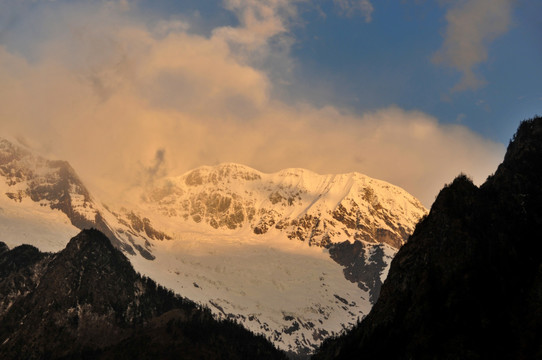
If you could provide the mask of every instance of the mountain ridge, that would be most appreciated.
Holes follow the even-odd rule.
[[[508,358],[529,359],[540,358],[542,351],[539,340],[542,335],[542,315],[539,306],[542,301],[542,190],[540,186],[542,178],[542,117],[536,117],[522,122],[510,143],[503,162],[481,187],[477,187],[464,174],[458,177],[440,192],[427,217],[419,223],[409,241],[398,253],[392,262],[387,279],[382,288],[380,297],[366,318],[346,335],[324,343],[314,359],[349,359],[353,358],[418,359],[475,359]]]
[[[214,166],[202,166],[177,177],[168,177],[141,196],[147,203],[159,205],[153,208],[166,216],[190,219],[197,223],[204,221],[214,228],[227,228],[232,230],[249,224],[256,234],[263,234],[271,228],[282,230],[288,228],[288,236],[318,246],[329,246],[334,233],[320,228],[335,227],[335,222],[343,222],[355,240],[363,240],[371,242],[383,242],[397,248],[404,244],[415,223],[426,211],[419,201],[402,189],[383,181],[374,179],[357,172],[322,175],[300,168],[285,169],[269,174],[258,171],[247,166],[233,163],[226,163]],[[333,217],[323,224],[319,224],[317,218],[328,213]],[[400,216],[407,225],[405,229],[394,219]],[[382,219],[377,223],[363,224],[372,217]],[[336,231],[345,235],[345,227]]]
[[[4,265],[26,256],[27,262],[0,274],[0,291],[3,299],[11,299],[7,307],[0,307],[0,355],[5,358],[15,359],[62,358],[114,358],[118,355],[130,353],[132,358],[141,359],[156,356],[160,358],[181,356],[188,359],[219,358],[241,359],[246,357],[274,359],[285,359],[284,355],[274,349],[269,342],[230,322],[218,322],[212,318],[211,313],[159,286],[151,280],[136,274],[127,258],[98,230],[84,230],[70,241],[65,249],[56,254],[43,254],[33,247],[24,245],[0,254],[0,269],[5,269]],[[160,347],[166,338],[169,346]]]
[[[49,160],[35,154],[23,147],[14,144],[0,137],[0,176],[5,177],[5,183],[0,182],[0,190],[11,200],[20,203],[28,199],[42,207],[47,207],[64,213],[73,227],[80,230],[94,227],[106,234],[116,247],[130,255],[138,254],[151,261],[152,257],[149,239],[156,236],[167,236],[155,230],[148,223],[145,229],[134,230],[138,223],[144,221],[133,214],[128,214],[129,220],[122,223],[112,215],[110,211],[94,199],[75,171],[68,162],[61,160]],[[69,233],[72,237],[76,233],[72,230],[64,233]],[[62,246],[57,246],[55,250],[59,250]]]

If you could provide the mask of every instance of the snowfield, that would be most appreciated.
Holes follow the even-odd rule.
[[[324,338],[352,326],[358,318],[362,318],[371,308],[367,292],[362,290],[355,284],[345,280],[341,266],[331,259],[325,248],[311,247],[304,243],[286,238],[279,232],[258,236],[247,230],[229,234],[206,232],[180,232],[173,240],[156,243],[153,252],[158,261],[151,262],[136,256],[130,258],[136,270],[154,279],[160,279],[160,283],[180,294],[203,304],[207,304],[216,316],[234,318],[252,331],[266,335],[280,348],[297,352],[307,348],[312,349]]]

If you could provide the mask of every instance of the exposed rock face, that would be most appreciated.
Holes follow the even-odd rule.
[[[22,245],[10,251],[4,243],[0,243],[0,277],[3,281],[0,281],[0,316],[8,310],[18,298],[25,296],[36,286],[39,278],[38,274],[44,269],[40,262],[49,256],[42,253],[34,247],[29,245]]]
[[[357,358],[380,359],[533,359],[542,356],[542,312],[539,307],[542,302],[542,139],[542,118],[536,118],[522,123],[509,147],[504,160],[495,173],[479,189],[465,176],[458,177],[439,194],[427,218],[419,224],[409,241],[398,253],[392,263],[388,277],[382,288],[380,297],[370,313],[354,330],[345,336],[325,343],[316,359],[342,359]]]
[[[224,357],[234,359],[256,358],[277,359],[285,358],[266,341],[231,323],[214,321],[210,313],[158,286],[151,280],[138,276],[122,253],[115,249],[104,235],[96,230],[86,230],[71,240],[65,250],[55,254],[44,254],[29,246],[21,246],[0,254],[0,357],[6,359],[73,358],[116,358],[120,357],[141,358],[161,358],[212,359]]]
[[[386,278],[388,265],[393,258],[389,254],[385,254],[384,245],[367,247],[361,242],[357,240],[353,243],[346,241],[342,243],[336,244],[329,249],[331,258],[344,267],[344,273],[346,278],[351,281],[357,283],[360,288],[369,292],[371,303],[375,303],[378,297],[383,280]]]
[[[35,202],[41,202],[45,203],[53,209],[58,209],[65,213],[75,226],[82,228],[92,225],[92,219],[86,216],[88,212],[92,212],[92,201],[89,193],[68,163],[64,161],[52,161],[33,156],[29,151],[15,145],[4,139],[0,139],[0,175],[4,177],[6,182],[13,190],[4,194],[13,200],[21,202],[23,198],[28,197]]]
[[[404,244],[416,223],[427,212],[419,201],[401,189],[390,184],[356,173],[337,175],[319,175],[303,169],[286,169],[274,174],[264,174],[248,167],[236,164],[224,164],[214,167],[203,167],[192,171],[178,178],[168,178],[145,195],[147,205],[164,216],[205,223],[216,229],[236,229],[248,226],[258,235],[273,230],[280,230],[290,238],[304,241],[312,245],[328,247],[332,244],[342,242],[347,239],[375,243],[385,243],[397,249]]]

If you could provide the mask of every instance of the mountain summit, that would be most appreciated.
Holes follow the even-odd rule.
[[[380,297],[370,313],[355,329],[343,337],[327,342],[315,359],[352,359],[357,358],[380,359],[533,359],[542,357],[542,313],[540,309],[542,297],[542,118],[538,117],[522,123],[509,146],[504,161],[479,189],[463,174],[440,192],[426,219],[419,223],[409,241],[398,253],[392,262],[388,277],[382,288]]]
[[[357,173],[330,175],[320,175],[304,169],[285,169],[273,174],[266,174],[246,166],[230,163],[210,167],[201,167],[178,177],[164,179],[144,196],[147,206],[167,217],[184,219],[199,223],[205,223],[216,229],[237,229],[248,225],[255,234],[263,234],[269,231],[278,230],[286,234],[288,238],[304,241],[311,245],[328,247],[347,238],[372,243],[384,243],[396,248],[402,246],[412,232],[415,224],[426,211],[419,201],[402,189],[385,182]]]

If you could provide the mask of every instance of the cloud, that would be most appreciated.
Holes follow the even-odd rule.
[[[355,16],[358,12],[362,17],[364,17],[366,22],[368,23],[372,21],[372,14],[374,10],[373,6],[369,0],[333,0],[335,6],[339,8],[340,13],[346,16],[351,17]]]
[[[513,0],[461,0],[463,1],[452,2],[446,14],[447,27],[444,36],[444,42],[441,48],[434,54],[433,59],[434,63],[445,65],[461,72],[462,76],[459,82],[453,87],[452,91],[476,90],[487,83],[480,75],[476,74],[476,66],[488,60],[488,49],[492,41],[507,32],[511,24],[512,8]]]
[[[154,158],[151,165],[143,167],[143,176],[144,184],[152,184],[155,180],[166,176],[167,172],[165,165],[165,149],[157,149]]]
[[[224,0],[224,4],[225,8],[235,13],[240,23],[238,27],[227,26],[216,28],[213,32],[213,37],[222,39],[230,44],[235,50],[236,55],[241,60],[247,60],[247,57],[253,61],[255,57],[264,58],[269,55],[270,48],[270,40],[273,39],[275,44],[284,44],[287,48],[290,44],[290,36],[287,29],[290,20],[295,18],[297,13],[295,4],[303,0]]]
[[[275,78],[280,78],[284,81],[288,78],[294,66],[289,54],[291,48],[295,41],[289,31],[289,27],[297,21],[297,5],[308,0],[224,0],[223,4],[225,8],[231,11],[236,15],[239,22],[239,26],[224,26],[213,29],[213,38],[225,42],[231,51],[232,56],[238,61],[264,70]]]
[[[218,30],[207,36],[188,33],[185,25],[149,22],[140,14],[106,11],[101,6],[55,8],[55,21],[41,23],[40,30],[45,35],[35,44],[29,36],[25,48],[31,48],[32,56],[0,42],[0,128],[2,132],[24,137],[45,155],[68,160],[97,194],[110,199],[130,185],[139,185],[165,174],[177,175],[196,167],[224,162],[239,162],[266,172],[273,172],[288,167],[304,167],[320,173],[359,172],[399,185],[430,205],[440,187],[462,171],[481,181],[495,168],[504,153],[504,146],[484,139],[460,125],[444,125],[425,113],[404,110],[393,106],[360,115],[332,106],[319,107],[293,100],[286,104],[270,96],[274,79],[267,70],[252,65],[236,52],[238,48]],[[277,30],[266,32],[268,39],[278,34]],[[262,48],[274,46],[263,42]]]

